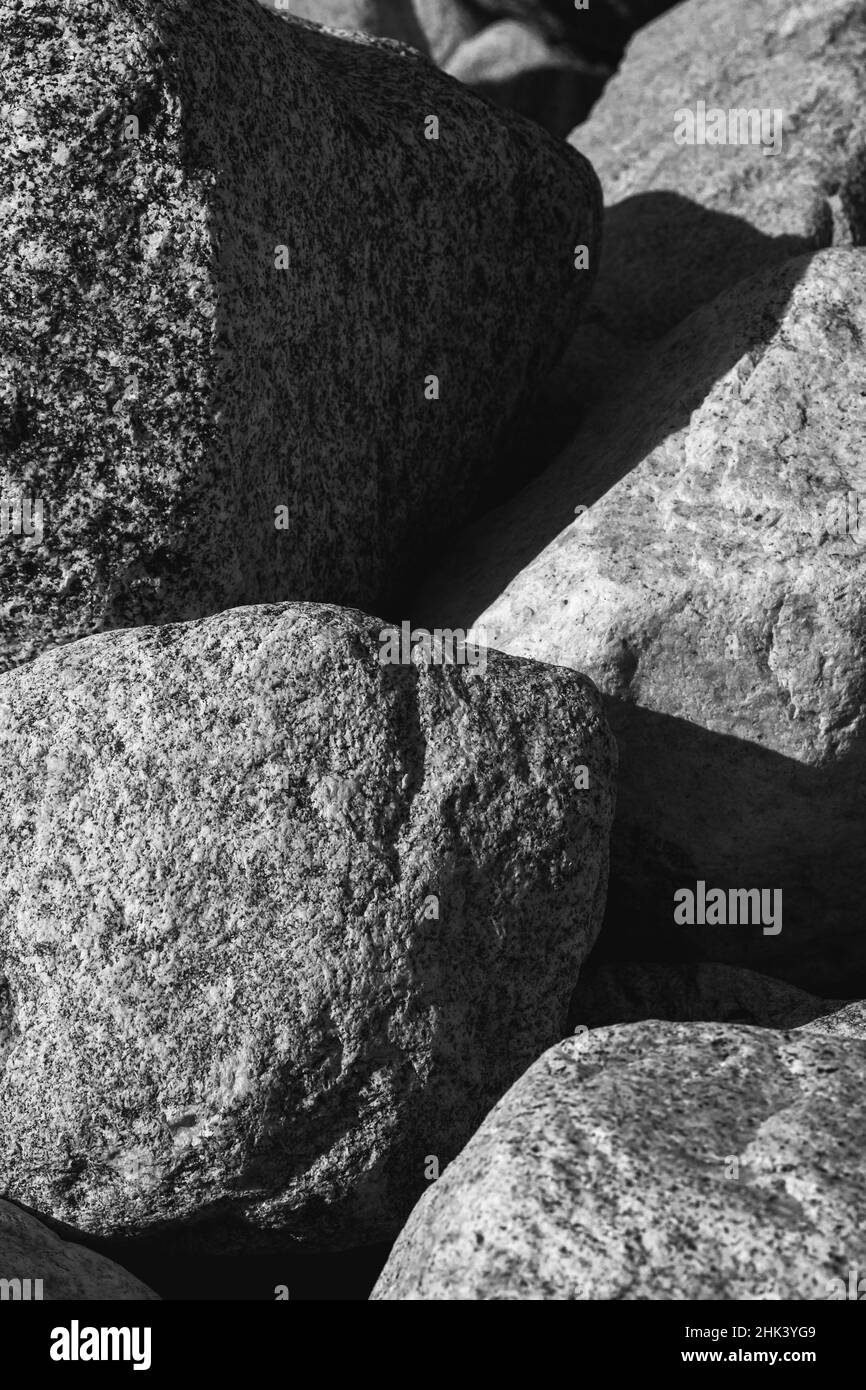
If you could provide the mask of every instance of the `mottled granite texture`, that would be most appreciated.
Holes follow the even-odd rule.
[[[743,965],[833,999],[866,995],[863,888],[866,871],[866,395],[866,250],[837,250],[802,257],[748,280],[693,315],[663,341],[642,376],[624,380],[586,421],[561,459],[523,493],[466,534],[430,581],[412,616],[427,625],[485,625],[492,644],[509,652],[586,671],[603,690],[621,755],[607,922],[600,948],[621,958],[708,959]],[[772,936],[756,925],[675,925],[673,892],[701,881],[709,888],[782,890],[782,930]]]
[[[781,1032],[742,1026],[648,1022],[590,1031],[548,1051],[509,1091],[462,1153],[418,1204],[396,1244],[372,1297],[389,1300],[823,1300],[866,1264],[866,1156],[864,1152],[866,1036],[823,1037],[804,1030]]]
[[[246,608],[192,623],[99,635],[48,654],[0,678],[0,842],[7,846],[0,870],[0,1190],[93,1236],[162,1235],[194,1249],[244,1250],[295,1241],[334,1249],[394,1237],[423,1189],[426,1157],[452,1158],[508,1085],[561,1034],[581,963],[596,938],[603,911],[616,753],[593,685],[578,674],[488,652],[486,665],[380,664],[380,621],[349,610],[285,605]]]
[[[43,500],[43,543],[10,535],[0,541],[0,669],[95,630],[201,617],[239,604],[294,599],[340,601],[392,612],[404,577],[481,496],[506,485],[508,441],[577,320],[594,272],[574,269],[574,245],[596,245],[601,194],[589,163],[534,125],[491,108],[410,49],[279,18],[249,0],[0,0],[5,100],[0,108],[0,494]]]
[[[80,1245],[61,1239],[33,1216],[8,1201],[0,1200],[0,1280],[21,1280],[21,1296],[27,1292],[26,1281],[30,1281],[30,1301],[92,1301],[155,1300],[159,1296],[114,1262]],[[17,1291],[13,1287],[10,1291],[12,1298]],[[37,1288],[35,1281],[41,1281],[41,1288]]]

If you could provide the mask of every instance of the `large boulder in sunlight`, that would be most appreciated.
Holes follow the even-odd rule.
[[[866,1155],[864,1151],[866,1043],[862,1012],[860,1029],[827,1036],[808,1029],[780,1031],[744,1026],[653,1022],[599,1029],[552,1048],[512,1087],[454,1163],[420,1200],[393,1249],[372,1296],[376,1300],[590,1301],[837,1300],[861,1297],[866,1259]]]
[[[569,999],[603,916],[616,753],[598,693],[585,676],[479,649],[473,662],[435,660],[422,643],[405,662],[383,661],[382,623],[352,610],[289,604],[238,609],[201,621],[98,635],[47,653],[0,680],[0,1190],[92,1235],[148,1238],[192,1250],[284,1249],[292,1243],[341,1248],[393,1238],[425,1185],[429,1156],[447,1164],[510,1083],[564,1030]]]

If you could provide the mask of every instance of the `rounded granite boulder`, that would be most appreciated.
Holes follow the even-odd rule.
[[[423,1188],[427,1169],[453,1158],[506,1087],[563,1031],[570,992],[601,925],[616,754],[596,690],[583,676],[471,646],[442,661],[422,640],[403,664],[376,620],[348,610],[286,605],[235,610],[211,619],[95,636],[52,652],[0,678],[0,840],[6,848],[0,870],[0,1190],[91,1235],[163,1238],[197,1249],[242,1250],[295,1241],[336,1248],[393,1237]]]
[[[814,1300],[843,1298],[866,1263],[866,1160],[862,1140],[866,1109],[862,1083],[866,1046],[861,1009],[859,1035],[850,1024],[835,1037],[805,1029],[781,1032],[747,1026],[648,1022],[581,1032],[543,1055],[497,1105],[458,1159],[433,1183],[401,1233],[372,1297],[377,1300],[651,1300]]]

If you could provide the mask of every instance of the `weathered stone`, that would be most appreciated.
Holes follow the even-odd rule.
[[[584,331],[580,325],[550,391],[585,403],[634,366],[632,359],[698,307],[754,273],[805,252],[833,245],[862,244],[866,238],[866,155],[861,114],[866,104],[866,9],[855,0],[740,0],[729,6],[715,0],[687,0],[634,37],[619,72],[571,141],[594,163],[605,191],[604,254]],[[765,110],[767,145],[772,152],[773,111],[780,112],[781,149],[769,154],[760,144],[677,144],[674,137],[685,110],[697,114],[699,102],[726,113]],[[725,122],[724,136],[739,134],[739,117],[735,128]]]
[[[410,50],[277,17],[249,0],[48,0],[0,1],[5,90],[0,147],[0,496],[43,501],[43,537],[5,536],[0,541],[0,668],[31,658],[45,648],[102,629],[200,617],[240,604],[299,598],[357,603],[376,611],[392,607],[406,574],[488,486],[502,486],[502,449],[571,330],[592,276],[575,270],[573,246],[596,241],[600,194],[589,164],[533,125],[481,101]]]
[[[637,381],[622,383],[587,421],[564,456],[524,492],[465,536],[416,605],[416,622],[485,627],[492,644],[513,653],[584,670],[600,685],[621,756],[607,923],[600,948],[622,958],[717,959],[783,978],[829,998],[866,993],[863,881],[866,838],[866,616],[863,581],[866,550],[866,251],[830,250],[757,276],[694,314],[660,345],[654,362]],[[709,888],[782,890],[783,927],[675,924],[673,893],[701,882]]]
[[[564,1028],[570,990],[601,925],[616,752],[591,683],[576,674],[485,652],[483,665],[442,665],[422,653],[408,665],[383,665],[379,622],[353,611],[286,605],[236,610],[204,621],[99,635],[50,653],[0,678],[0,976],[0,1190],[93,1236],[154,1235],[200,1249],[241,1249],[295,1240],[335,1248],[393,1237],[424,1186],[427,1160],[449,1161],[504,1090]]]
[[[116,1263],[82,1245],[64,1241],[34,1217],[8,1201],[0,1201],[0,1299],[24,1301],[156,1300],[159,1296]]]
[[[730,1022],[777,1028],[796,1028],[844,1011],[846,1001],[821,999],[782,981],[747,970],[713,962],[671,963],[620,961],[592,961],[582,973],[570,1007],[569,1031],[653,1020],[676,1022]],[[843,1021],[838,1018],[833,1031],[840,1031]]]
[[[416,1206],[371,1297],[381,1300],[815,1300],[845,1297],[853,1271],[866,1266],[866,1155],[864,1151],[866,1039],[728,1025],[647,1023],[598,1030],[549,1050],[509,1091],[464,1150]]]
[[[583,120],[600,94],[611,73],[610,67],[580,59],[564,46],[553,43],[533,26],[513,21],[501,21],[491,25],[459,47],[446,65],[446,71],[482,95],[535,121],[559,137],[567,135],[576,123]]]

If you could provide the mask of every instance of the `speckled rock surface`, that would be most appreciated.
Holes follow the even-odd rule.
[[[561,459],[523,493],[465,536],[418,602],[413,617],[429,625],[483,625],[502,650],[587,671],[604,691],[621,757],[607,924],[600,948],[622,958],[715,959],[778,976],[829,998],[866,994],[863,884],[866,853],[866,610],[863,605],[866,546],[866,251],[832,249],[753,278],[693,315],[664,341],[643,377],[622,383],[587,421]],[[782,930],[773,936],[756,925],[675,925],[673,893],[703,880],[709,888],[782,890]]]
[[[555,389],[585,401],[629,369],[631,354],[659,338],[699,306],[750,275],[803,252],[831,245],[862,244],[866,237],[866,145],[861,114],[866,103],[866,7],[858,0],[738,0],[687,0],[634,36],[621,68],[586,122],[573,133],[573,142],[596,165],[605,194],[604,252],[585,332],[579,327]],[[696,111],[699,100],[708,108],[782,110],[780,153],[765,155],[760,145],[676,144],[677,111]]]
[[[80,1245],[62,1240],[36,1219],[8,1201],[0,1200],[0,1279],[30,1281],[31,1299],[35,1301],[40,1292],[42,1301],[79,1300],[158,1300],[158,1295],[114,1262]],[[42,1280],[41,1289],[37,1289],[36,1280]]]
[[[613,71],[609,66],[580,59],[565,46],[553,43],[536,28],[524,23],[506,20],[491,25],[461,45],[446,64],[446,71],[480,94],[537,122],[559,138],[567,135],[577,122],[584,120]]]
[[[512,1087],[464,1150],[415,1208],[371,1297],[392,1300],[824,1300],[835,1281],[866,1264],[866,1154],[864,1150],[866,1041],[728,1025],[649,1023],[593,1031],[550,1050]]]
[[[615,750],[594,687],[580,675],[489,653],[487,666],[381,665],[380,622],[349,610],[283,605],[236,610],[205,621],[100,635],[52,652],[0,678],[0,841],[7,847],[0,870],[0,1191],[92,1235],[160,1234],[204,1248],[241,1249],[298,1239],[326,1249],[394,1236],[423,1187],[427,1155],[444,1163],[458,1151],[499,1095],[564,1028],[569,996],[603,914]]]
[[[534,24],[543,32],[559,40],[568,40],[586,51],[617,61],[627,41],[636,29],[671,7],[676,0],[590,0],[581,10],[575,0],[474,0],[479,8],[501,17],[511,17]]]
[[[459,0],[258,0],[265,8],[282,16],[305,19],[327,27],[355,31],[410,44],[441,65],[461,42],[478,32],[484,21]]]
[[[646,1021],[743,1023],[771,1028],[794,1028],[820,1020],[846,1009],[846,1001],[822,999],[783,981],[740,968],[712,962],[680,963],[592,961],[582,973],[571,1002],[569,1032],[580,1026],[592,1028]],[[842,1025],[838,1020],[833,1031],[839,1031]]]
[[[392,611],[402,576],[502,473],[502,444],[570,334],[593,275],[574,268],[574,244],[595,244],[600,194],[589,164],[536,126],[482,102],[412,51],[362,36],[338,36],[301,21],[283,21],[250,0],[0,0],[6,99],[0,110],[0,495],[42,501],[43,540],[7,535],[0,550],[0,668],[99,629],[195,618],[241,604],[292,599],[339,601]]]
[[[800,1025],[798,1031],[820,1034],[829,1037],[848,1037],[866,1039],[866,1002],[858,1000],[843,1004],[829,1012]]]

